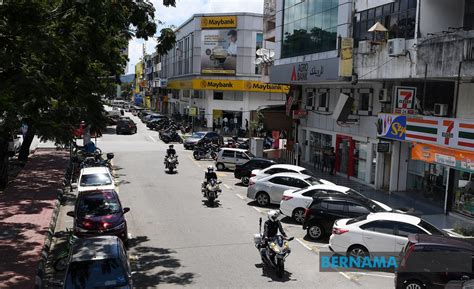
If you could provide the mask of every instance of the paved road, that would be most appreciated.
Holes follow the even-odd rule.
[[[180,162],[177,174],[168,174],[164,171],[163,158],[167,145],[159,141],[157,133],[146,129],[139,120],[135,119],[138,125],[138,134],[116,136],[110,128],[99,141],[98,146],[105,152],[111,151],[115,153],[114,165],[117,167],[115,173],[119,181],[119,191],[123,205],[131,208],[131,212],[127,214],[129,230],[132,236],[130,251],[136,270],[134,280],[136,288],[162,288],[186,286],[196,288],[268,288],[272,287],[299,288],[393,288],[393,276],[389,274],[362,275],[334,273],[320,273],[318,268],[318,251],[327,249],[324,243],[313,243],[303,239],[304,233],[300,226],[287,222],[285,226],[290,235],[298,238],[291,243],[292,252],[287,259],[285,277],[278,279],[272,270],[262,267],[258,252],[253,245],[253,234],[258,232],[258,219],[265,216],[266,209],[256,207],[245,198],[246,188],[237,186],[232,172],[218,173],[223,182],[219,206],[212,208],[207,207],[200,192],[200,184],[209,161],[196,162],[192,158],[192,152],[183,150],[182,145],[176,144]]]

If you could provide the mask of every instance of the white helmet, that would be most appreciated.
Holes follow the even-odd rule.
[[[277,210],[272,210],[267,213],[269,220],[274,221],[276,221],[280,214]]]
[[[209,165],[207,169],[209,173],[214,171],[214,167],[211,165]]]

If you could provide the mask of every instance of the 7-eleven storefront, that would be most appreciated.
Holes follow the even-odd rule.
[[[391,156],[380,156],[382,160],[389,159],[393,162],[398,160],[399,166],[391,164],[389,170],[390,176],[397,176],[389,182],[404,182],[403,186],[406,191],[419,196],[421,200],[425,199],[428,203],[436,205],[445,212],[456,212],[474,219],[474,120],[417,116],[410,116],[390,114],[379,114],[378,135],[381,142],[390,142],[393,148],[390,152]],[[390,168],[397,168],[398,172],[391,172]]]

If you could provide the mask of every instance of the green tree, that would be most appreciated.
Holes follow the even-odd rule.
[[[101,95],[107,94],[119,81],[119,77],[123,72],[128,57],[122,52],[132,37],[147,39],[156,33],[155,12],[153,5],[147,0],[49,0],[6,0],[0,6],[0,188],[7,184],[8,156],[8,137],[23,123],[28,124],[28,130],[18,158],[26,161],[34,135],[61,143],[68,143],[72,138],[71,130],[82,120],[87,120],[92,126],[101,127],[105,125],[105,121]],[[167,43],[172,37],[166,36],[159,45],[164,50],[175,43]],[[175,0],[167,1],[169,5],[175,6]]]

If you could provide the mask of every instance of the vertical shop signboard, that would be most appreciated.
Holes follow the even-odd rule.
[[[397,86],[393,89],[395,89],[396,104],[395,109],[395,113],[402,114],[414,114],[415,112],[416,87],[407,87]]]

